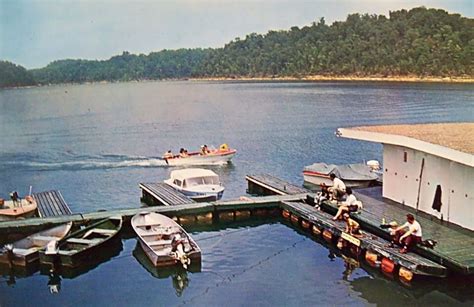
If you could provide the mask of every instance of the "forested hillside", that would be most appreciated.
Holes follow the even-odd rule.
[[[34,85],[36,84],[31,73],[27,72],[25,68],[6,61],[0,61],[0,88],[11,87],[16,87]]]
[[[239,77],[306,77],[314,75],[333,76],[395,76],[474,77],[474,20],[438,9],[428,9],[421,7],[407,11],[403,10],[390,12],[389,16],[352,14],[344,21],[327,25],[323,18],[309,26],[301,28],[293,27],[287,31],[270,31],[266,34],[249,34],[243,39],[237,38],[219,49],[193,49],[165,50],[144,55],[134,55],[127,52],[104,61],[88,60],[62,60],[53,62],[42,69],[30,70],[35,80],[38,84],[102,81],[118,81],[196,77],[200,78],[213,77],[234,78]]]

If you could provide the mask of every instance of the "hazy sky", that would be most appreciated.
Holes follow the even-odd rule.
[[[218,0],[83,0],[0,0],[0,59],[10,61],[28,68],[42,67],[54,60],[70,58],[97,59],[107,59],[124,51],[146,54],[164,49],[207,47],[220,47],[237,37],[244,38],[246,34],[254,32],[263,34],[271,30],[288,29],[292,26],[302,27],[324,17],[328,24],[338,20],[344,20],[349,13],[387,14],[391,11],[422,6],[440,8],[472,18],[473,14],[473,0],[396,1],[392,0]]]

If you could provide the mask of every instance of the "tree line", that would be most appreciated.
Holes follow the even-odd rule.
[[[439,9],[429,9],[422,7],[409,10],[390,11],[388,18],[384,15],[354,14],[348,15],[347,20],[327,25],[323,18],[306,27],[293,27],[286,31],[270,31],[265,34],[252,33],[243,38],[237,38],[227,44],[222,48],[165,50],[144,55],[135,55],[127,52],[104,61],[90,60],[63,60],[55,61],[43,68],[26,71],[18,66],[18,76],[25,79],[25,85],[32,82],[40,84],[79,82],[149,80],[218,77],[228,78],[245,77],[302,77],[314,75],[341,76],[349,75],[362,76],[402,76],[406,75],[429,76],[473,76],[474,34],[474,20]],[[0,86],[4,85],[4,79],[2,75]],[[0,65],[1,77],[4,65]]]

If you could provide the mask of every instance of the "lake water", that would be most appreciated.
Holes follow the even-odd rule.
[[[338,127],[381,124],[474,121],[473,85],[385,83],[241,83],[183,81],[54,86],[48,87],[0,91],[0,196],[5,198],[12,189],[26,195],[31,185],[34,191],[60,190],[73,212],[87,212],[115,208],[133,208],[141,206],[138,183],[160,181],[168,177],[172,168],[165,167],[159,158],[168,148],[177,152],[181,146],[193,150],[204,144],[218,146],[224,142],[239,151],[230,165],[209,167],[219,174],[226,189],[224,200],[245,195],[247,174],[268,173],[297,184],[302,184],[302,168],[315,162],[352,163],[373,159],[382,160],[382,147],[378,144],[337,138],[334,133]],[[345,261],[340,255],[278,220],[271,220],[190,230],[203,251],[202,272],[170,272],[158,278],[137,260],[136,237],[124,233],[121,244],[104,255],[105,261],[85,271],[59,277],[35,273],[27,278],[0,275],[0,306],[39,305],[199,305],[365,305],[369,304],[474,305],[474,294],[465,284],[452,281],[443,285],[430,283],[408,288],[369,269]],[[51,295],[47,283],[56,284],[59,279],[62,287],[59,293]]]

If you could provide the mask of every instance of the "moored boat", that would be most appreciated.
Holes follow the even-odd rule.
[[[173,266],[178,263],[182,265],[186,268],[192,263],[196,263],[201,261],[201,250],[196,243],[181,226],[171,219],[163,215],[152,212],[144,212],[136,215],[132,218],[131,223],[134,230],[138,237],[141,246],[148,258],[155,267]]]
[[[100,248],[110,242],[117,237],[122,227],[122,218],[120,216],[103,219],[84,228],[74,232],[64,238],[57,243],[57,246],[48,246],[46,249],[39,252],[41,264],[45,264],[52,265],[57,263],[63,266],[75,267],[81,264],[90,257],[97,253]]]
[[[222,144],[219,149],[200,151],[190,152],[183,155],[174,155],[164,156],[163,158],[169,166],[201,165],[216,165],[229,163],[238,150],[232,149],[227,146],[227,144]]]
[[[371,159],[367,164],[361,163],[341,165],[328,164],[324,163],[315,163],[304,168],[303,175],[305,183],[307,183],[319,186],[323,184],[327,186],[332,186],[332,181],[329,174],[333,173],[345,183],[346,187],[359,188],[367,187],[375,184],[381,180],[381,175],[378,171],[379,165],[377,161]]]
[[[49,242],[60,240],[68,234],[72,226],[72,221],[46,230],[44,230],[12,243],[5,246],[0,254],[0,263],[10,264],[18,266],[25,266],[38,260],[39,258],[39,250],[45,248]]]
[[[17,192],[11,192],[11,200],[5,200],[0,197],[0,221],[4,221],[13,220],[21,218],[26,218],[34,216],[37,210],[37,204],[35,200],[32,196],[28,195],[23,199],[19,198]]]
[[[219,176],[211,170],[192,168],[188,169],[184,169],[172,171],[169,179],[163,181],[165,183],[196,201],[213,201],[221,199],[225,188],[220,183]]]

